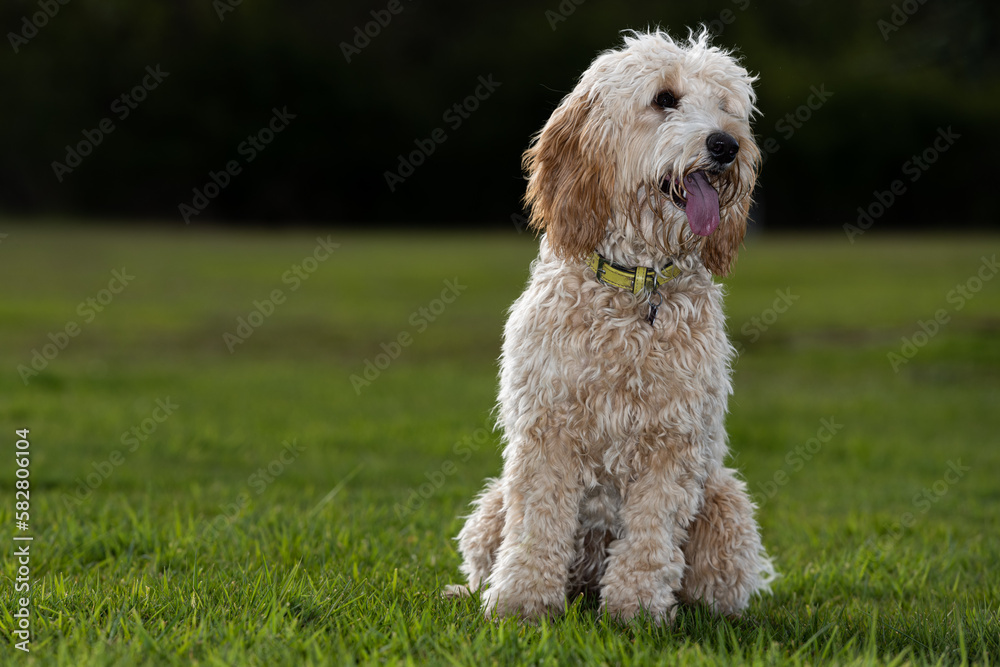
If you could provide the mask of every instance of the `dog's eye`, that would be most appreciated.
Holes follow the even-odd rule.
[[[654,105],[662,109],[675,108],[677,104],[677,100],[673,94],[669,91],[665,90],[659,92],[654,99]]]

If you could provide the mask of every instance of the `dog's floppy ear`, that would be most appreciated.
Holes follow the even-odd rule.
[[[702,259],[706,267],[714,274],[720,276],[726,276],[732,268],[745,235],[751,199],[749,195],[743,197],[727,209],[719,226],[710,236],[705,238],[701,251]]]
[[[591,253],[604,236],[606,224],[612,214],[611,196],[614,186],[614,155],[604,147],[608,139],[600,135],[591,116],[595,102],[592,97],[574,92],[564,99],[524,155],[523,165],[529,179],[525,199],[530,211],[529,223],[534,229],[546,232],[548,241],[553,250],[562,257],[579,257]]]

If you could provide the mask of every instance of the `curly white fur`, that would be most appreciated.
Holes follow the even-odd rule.
[[[724,425],[734,351],[726,336],[721,290],[711,275],[728,273],[742,240],[760,156],[749,127],[754,108],[753,78],[728,53],[709,45],[704,31],[681,44],[662,32],[628,35],[622,48],[600,54],[555,111],[524,156],[533,226],[545,232],[527,289],[512,306],[504,334],[498,412],[506,442],[502,477],[488,481],[458,539],[468,586],[448,587],[452,595],[482,588],[485,615],[530,618],[562,611],[568,595],[599,592],[603,609],[624,620],[643,610],[659,620],[670,618],[678,599],[703,602],[717,613],[739,615],[754,592],[766,589],[771,572],[744,483],[724,463],[728,448]],[[650,325],[649,298],[601,283],[585,261],[594,250],[619,265],[661,268],[672,261],[682,274],[659,289],[662,304]],[[697,207],[690,177],[704,180],[718,195],[718,226],[705,236],[682,206]],[[734,156],[718,157],[728,143],[709,145],[722,132],[739,146]]]

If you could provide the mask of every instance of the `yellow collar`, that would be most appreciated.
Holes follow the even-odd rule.
[[[681,271],[673,264],[669,264],[659,271],[652,268],[640,267],[629,269],[618,266],[605,259],[595,251],[588,260],[588,267],[594,271],[599,281],[605,284],[627,290],[636,295],[656,292],[659,287],[680,275]]]

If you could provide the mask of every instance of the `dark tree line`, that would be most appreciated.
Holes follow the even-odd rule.
[[[0,12],[5,41],[0,74],[5,101],[0,107],[0,214],[174,220],[180,225],[214,221],[273,224],[308,222],[432,224],[510,224],[521,213],[520,153],[596,52],[617,45],[621,29],[662,25],[677,34],[701,22],[711,27],[717,44],[737,48],[749,69],[760,75],[758,136],[765,156],[756,218],[768,227],[815,228],[868,219],[883,227],[995,225],[990,188],[992,158],[1000,147],[994,125],[1000,113],[1000,57],[996,46],[1000,9],[985,0],[944,2],[851,0],[845,2],[724,0],[702,4],[565,0],[493,4],[399,0],[339,3],[263,0],[36,0],[6,2]]]

